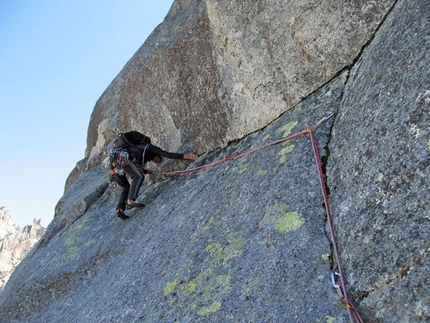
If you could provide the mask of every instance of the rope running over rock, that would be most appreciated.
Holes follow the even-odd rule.
[[[332,278],[333,287],[335,288],[341,300],[347,307],[350,322],[355,323],[362,323],[364,322],[357,310],[349,298],[347,291],[345,278],[341,268],[340,255],[337,243],[333,221],[328,199],[328,194],[323,171],[318,147],[315,139],[314,134],[320,124],[334,116],[334,112],[331,112],[314,125],[312,129],[309,128],[303,131],[257,147],[241,153],[236,154],[226,157],[221,160],[212,163],[197,167],[179,171],[165,172],[147,169],[145,169],[146,172],[169,176],[176,176],[187,175],[197,173],[217,166],[224,162],[236,159],[250,154],[267,147],[271,146],[309,134],[316,164],[318,169],[319,179],[328,221],[330,229],[332,242],[335,256],[335,260],[337,264],[333,269]],[[336,277],[339,277],[339,281],[336,283]]]

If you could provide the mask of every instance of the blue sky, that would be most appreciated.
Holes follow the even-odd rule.
[[[0,150],[0,206],[6,206],[15,223],[21,226],[32,224],[33,218],[42,219],[42,225],[47,227],[53,217],[55,205],[63,194],[66,179],[78,161],[84,157],[87,130],[91,113],[98,98],[159,23],[163,22],[174,0],[58,0],[54,1],[44,0],[10,1],[0,0]]]

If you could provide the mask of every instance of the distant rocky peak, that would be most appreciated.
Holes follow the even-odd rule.
[[[2,227],[6,225],[12,225],[13,223],[11,215],[8,212],[6,206],[1,206],[0,209],[0,222],[2,225]]]
[[[0,291],[2,291],[6,283],[14,270],[43,235],[46,229],[41,226],[41,220],[33,219],[33,224],[24,226],[21,230],[20,226],[14,223],[11,215],[5,206],[1,206],[0,209]]]

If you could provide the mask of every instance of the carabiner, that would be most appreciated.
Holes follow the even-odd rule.
[[[333,112],[330,112],[314,125],[313,130],[314,131],[316,130],[321,123],[329,119],[335,115],[335,112],[331,111]]]
[[[322,119],[327,120],[334,116],[335,112],[333,111],[331,112],[330,112]]]
[[[335,276],[335,275],[340,276],[340,274],[336,272],[334,272],[331,274],[332,284],[334,288],[339,288],[339,286],[336,281]]]

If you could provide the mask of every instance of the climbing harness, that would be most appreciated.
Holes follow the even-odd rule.
[[[113,148],[109,150],[110,161],[111,165],[112,165],[114,173],[116,173],[123,176],[124,172],[123,167],[129,164],[129,153],[125,149],[119,148]]]
[[[153,173],[170,176],[176,176],[193,174],[217,166],[222,163],[242,157],[267,147],[291,140],[309,134],[316,164],[327,217],[328,224],[330,229],[331,237],[336,264],[332,274],[332,283],[338,294],[340,299],[347,307],[350,322],[355,323],[364,323],[357,310],[349,298],[347,292],[345,279],[341,268],[340,255],[335,234],[333,220],[328,199],[328,194],[325,179],[318,147],[314,134],[320,124],[335,116],[335,112],[330,112],[320,120],[312,127],[298,133],[262,145],[244,152],[226,157],[218,161],[205,165],[185,170],[179,171],[165,172],[147,169],[144,170],[148,173]]]

